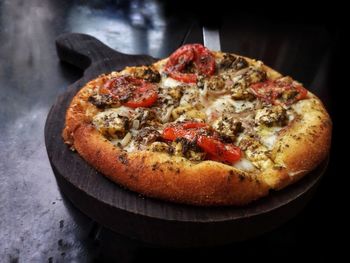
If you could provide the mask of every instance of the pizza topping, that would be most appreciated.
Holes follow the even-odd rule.
[[[246,59],[230,54],[224,54],[223,58],[222,59],[219,64],[219,68],[225,70],[227,69],[240,70],[249,66],[249,65]]]
[[[184,87],[184,92],[180,100],[180,105],[186,105],[184,104],[192,105],[196,105],[200,103],[199,98],[200,93],[199,92],[198,88],[197,88],[193,86],[189,86],[185,88]]]
[[[268,127],[275,126],[285,126],[288,122],[288,118],[286,110],[282,107],[282,106],[278,105],[276,106],[266,107],[258,110],[256,113],[255,119],[255,123],[258,125],[262,124],[268,126]]]
[[[254,99],[254,97],[249,91],[245,89],[241,86],[236,86],[232,91],[231,95],[233,99],[238,100],[246,100],[250,101]]]
[[[162,137],[166,140],[175,141],[175,143],[182,140],[182,143],[181,147],[185,147],[183,139],[190,142],[191,144],[195,144],[203,151],[207,154],[206,158],[217,161],[227,163],[233,163],[241,158],[241,150],[236,146],[230,143],[224,143],[220,137],[218,133],[211,131],[208,125],[204,123],[194,122],[186,122],[184,123],[179,123],[170,125],[166,127],[163,131]],[[175,150],[176,153],[176,147]]]
[[[213,76],[206,81],[204,85],[206,85],[207,90],[208,94],[212,95],[216,95],[216,96],[224,94],[227,92],[226,80],[221,76],[215,75],[217,76]]]
[[[172,116],[174,120],[177,120],[182,117],[184,119],[182,120],[189,119],[206,120],[206,115],[205,113],[200,111],[189,105],[185,105],[187,106],[182,106],[175,108],[172,112]]]
[[[126,117],[119,114],[120,112],[111,109],[103,112],[98,113],[93,119],[93,123],[99,132],[100,132],[106,136],[112,138],[119,137],[117,138],[122,138],[124,137],[126,132],[129,127],[129,119]]]
[[[108,80],[105,84],[100,90],[100,93],[109,95],[115,100],[120,102],[124,105],[132,108],[145,107],[149,107],[153,105],[156,101],[158,97],[156,85],[145,81],[141,79],[134,78],[129,76],[123,76]]]
[[[267,81],[254,84],[251,86],[251,90],[254,95],[265,102],[270,103],[276,105],[290,105],[296,102],[296,101],[305,99],[307,96],[307,91],[302,85],[288,77],[283,77],[285,78],[278,79],[274,81],[268,80]]]
[[[215,75],[215,56],[203,46],[195,44],[185,46],[173,53],[165,64],[162,75],[152,66],[129,68],[126,75],[117,75],[101,84],[98,94],[91,95],[88,100],[98,108],[111,108],[94,116],[93,123],[97,129],[115,144],[127,151],[144,150],[167,153],[186,158],[193,161],[208,159],[241,167],[240,169],[249,171],[263,168],[271,161],[268,156],[277,139],[280,130],[292,120],[289,112],[292,108],[287,106],[307,96],[307,91],[298,83],[287,77],[272,81],[267,79],[267,73],[261,62],[251,62],[241,57],[225,53],[222,58],[216,58],[218,70]]]
[[[235,139],[237,134],[243,131],[242,122],[241,122],[236,119],[232,117],[221,117],[213,123],[213,129],[222,135],[224,140],[227,141],[233,142]]]
[[[163,76],[160,84],[161,84],[162,87],[167,88],[172,88],[180,86],[184,84],[185,83],[176,80],[172,78],[168,77],[164,74],[161,76]]]
[[[171,88],[167,89],[168,93],[174,100],[179,101],[183,95],[184,91],[187,88],[184,86],[178,86]]]
[[[229,54],[224,54],[222,59],[221,60],[219,64],[219,68],[222,69],[226,69],[230,68],[233,63],[234,62],[238,59],[237,58],[235,55]]]
[[[251,84],[258,82],[264,81],[267,77],[266,72],[260,69],[250,66],[244,73],[244,74],[234,77],[232,81],[231,95],[233,99],[240,100],[252,100],[255,98],[251,92],[248,88]]]
[[[226,144],[222,142],[218,139],[214,137],[210,136],[199,136],[197,142],[198,146],[208,154],[207,158],[216,161],[218,161],[231,164],[239,160],[240,159],[242,154],[240,148],[232,144]]]
[[[143,145],[147,145],[152,143],[156,141],[161,138],[161,134],[155,128],[151,127],[145,127],[140,130],[135,138],[135,141]]]
[[[259,107],[260,105],[255,101],[237,100],[232,100],[232,103],[235,108],[235,112],[238,113],[252,110]]]
[[[135,111],[136,114],[134,119],[139,121],[139,128],[145,127],[148,126],[157,126],[159,121],[158,118],[157,113],[154,109],[142,108],[137,108]]]
[[[172,144],[173,150],[173,154],[176,156],[181,156],[193,161],[200,161],[205,159],[206,154],[198,147],[197,143],[193,140],[189,140],[181,137],[182,138],[177,138]]]
[[[123,147],[127,146],[130,142],[132,138],[132,136],[130,132],[128,132],[120,142],[121,146]]]
[[[270,150],[274,147],[275,143],[278,138],[279,134],[279,131],[283,128],[279,127],[270,127],[266,128],[258,129],[257,133],[261,143]]]
[[[170,56],[166,65],[165,66],[165,72],[172,78],[182,82],[189,83],[196,83],[197,79],[197,75],[195,74],[201,75],[210,76],[214,74],[215,70],[215,61],[214,57],[209,50],[202,45],[198,44],[191,44],[183,46],[177,50]]]
[[[246,158],[242,158],[234,164],[234,167],[241,170],[246,171],[254,171],[256,169],[252,162],[251,162]]]
[[[269,166],[273,162],[268,158],[269,151],[265,146],[255,139],[249,136],[243,136],[245,137],[240,140],[239,146],[244,152],[246,157],[259,169]]]
[[[136,120],[133,120],[132,125],[132,129],[137,130],[140,128],[140,121],[138,119],[134,119]]]
[[[165,152],[169,153],[173,151],[172,150],[170,146],[166,143],[162,142],[156,142],[158,141],[154,142],[150,145],[149,150],[150,150],[154,152]]]
[[[172,115],[172,112],[174,108],[174,106],[168,106],[170,107],[166,107],[164,112],[162,113],[161,122],[164,123],[168,123]]]
[[[164,128],[162,136],[165,140],[173,141],[177,139],[178,138],[185,138],[189,140],[194,140],[196,136],[206,131],[202,128],[207,128],[208,126],[207,124],[199,122],[185,122],[183,123],[175,123],[171,124]]]
[[[157,70],[150,66],[143,66],[141,67],[133,68],[134,70],[132,73],[133,77],[142,79],[148,82],[152,82],[156,83],[160,82],[161,78],[160,74]]]
[[[225,95],[218,98],[212,102],[212,103],[205,111],[206,114],[209,122],[215,121],[217,119],[221,116],[225,115],[229,115],[236,112],[236,108],[234,105],[234,99],[233,101],[230,95]]]
[[[113,100],[111,95],[107,94],[93,94],[95,95],[91,95],[88,99],[88,101],[94,105],[98,108],[102,109],[108,107],[106,106],[110,106],[115,103]]]
[[[229,66],[235,70],[240,70],[249,66],[248,62],[243,58],[242,57],[238,57],[231,65],[232,66]]]

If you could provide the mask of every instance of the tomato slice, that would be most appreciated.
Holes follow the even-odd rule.
[[[226,144],[217,139],[213,137],[203,136],[199,136],[197,143],[200,148],[208,154],[209,159],[216,161],[219,161],[227,163],[233,163],[237,161],[241,158],[242,153],[239,147],[236,146],[232,144]]]
[[[154,87],[155,86],[149,83],[146,85],[144,85],[139,88],[134,94],[133,98],[124,103],[124,105],[132,108],[145,107],[149,107],[153,105],[156,101],[158,97],[158,94]]]
[[[169,76],[174,79],[185,83],[196,83],[197,81],[197,76],[194,74],[189,74],[177,72],[176,72],[173,71],[168,73]]]
[[[308,91],[302,86],[300,85],[295,87],[299,94],[296,97],[297,100],[302,100],[306,98],[307,96]]]
[[[201,45],[198,45],[197,48],[196,55],[194,63],[197,67],[199,73],[204,75],[209,76],[213,75],[215,72],[215,61],[214,57],[210,52],[208,49]]]
[[[199,129],[202,128],[207,127],[207,124],[198,122],[184,122],[186,123],[181,123],[167,126],[163,131],[162,137],[167,140],[173,141],[177,139],[178,138],[185,138],[189,140],[194,140],[196,136],[199,132]]]
[[[107,81],[100,91],[103,94],[111,94],[112,98],[118,100],[124,105],[132,108],[145,107],[149,107],[153,105],[156,101],[158,97],[157,89],[156,85],[145,81],[141,79],[133,78],[129,76],[124,76],[116,78]]]
[[[293,81],[294,82],[287,82],[279,80],[272,81],[268,80],[266,81],[253,84],[250,88],[254,95],[263,100],[269,103],[276,105],[284,104],[289,105],[299,100],[306,99],[308,91],[302,86]],[[287,94],[293,94],[290,96]]]
[[[176,124],[170,125],[163,130],[162,137],[167,140],[173,141],[179,138],[185,138],[191,141],[196,140],[197,145],[205,152],[207,153],[207,158],[211,160],[228,163],[232,164],[241,158],[242,153],[239,147],[232,144],[228,144],[224,143],[218,139],[215,135],[213,136],[202,135],[199,129],[204,129],[209,128],[207,124],[203,123],[195,122],[187,122]]]
[[[208,76],[213,75],[215,71],[215,61],[214,57],[211,53],[207,48],[200,44],[190,44],[182,46],[178,49],[170,56],[168,61],[165,67],[165,72],[171,77],[179,81],[187,83],[195,83],[197,80],[197,74]]]
[[[207,127],[209,126],[205,123],[197,122],[186,122],[182,124],[182,126],[184,129],[199,128]]]

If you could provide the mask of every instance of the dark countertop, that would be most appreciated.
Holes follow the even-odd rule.
[[[0,262],[85,262],[95,260],[143,261],[147,260],[176,262],[185,258],[195,260],[213,259],[218,260],[234,254],[238,258],[258,259],[267,252],[273,256],[270,261],[288,254],[288,261],[298,259],[298,251],[307,251],[306,256],[321,262],[327,254],[328,237],[334,230],[329,224],[335,220],[330,214],[336,211],[329,196],[329,189],[336,185],[333,178],[340,170],[339,161],[335,156],[339,139],[334,139],[330,165],[314,198],[302,213],[285,225],[272,232],[250,241],[220,247],[203,249],[161,249],[151,248],[117,235],[97,225],[71,205],[60,193],[48,160],[44,143],[44,125],[47,114],[56,97],[71,83],[80,78],[81,73],[78,69],[58,61],[53,40],[60,34],[66,32],[77,32],[90,34],[118,51],[135,54],[143,53],[158,57],[164,57],[183,43],[202,41],[198,18],[186,13],[174,12],[174,5],[163,5],[156,1],[107,1],[102,4],[98,1],[67,1],[14,0],[0,2],[0,205]],[[339,29],[319,21],[299,23],[294,20],[263,19],[247,15],[237,20],[228,15],[222,17],[221,38],[223,51],[229,51],[257,58],[285,74],[293,76],[321,98],[331,113],[335,123],[339,118],[334,115],[340,111],[336,107],[339,98],[329,84],[335,74],[332,68],[339,53]]]

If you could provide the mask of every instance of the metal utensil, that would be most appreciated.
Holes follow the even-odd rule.
[[[220,34],[218,29],[214,29],[203,26],[203,35],[204,45],[208,48],[215,51],[221,51]]]

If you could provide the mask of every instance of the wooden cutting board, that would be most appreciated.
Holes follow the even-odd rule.
[[[59,186],[64,195],[69,198],[74,205],[88,216],[100,224],[118,233],[143,242],[155,245],[177,247],[207,246],[218,245],[236,241],[246,240],[276,228],[294,216],[303,209],[314,192],[319,181],[326,168],[328,161],[326,160],[314,171],[294,185],[278,192],[273,192],[267,197],[245,207],[223,207],[207,208],[176,204],[144,197],[123,188],[107,179],[84,161],[76,152],[72,152],[63,142],[61,135],[64,124],[66,110],[71,100],[76,93],[85,83],[101,74],[120,70],[127,66],[147,64],[153,63],[156,59],[145,55],[129,55],[118,52],[110,48],[91,36],[74,33],[62,35],[56,39],[56,45],[59,58],[84,70],[84,74],[82,78],[68,87],[67,91],[57,98],[48,115],[45,128],[45,139],[48,155],[50,161]]]

